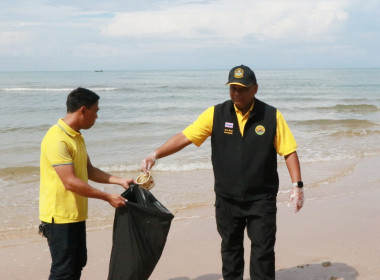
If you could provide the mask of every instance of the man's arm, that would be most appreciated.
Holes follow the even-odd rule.
[[[214,106],[207,109],[199,116],[195,122],[187,127],[184,131],[177,134],[172,137],[165,143],[161,147],[156,150],[148,157],[142,161],[141,166],[141,170],[144,172],[148,172],[154,164],[156,159],[165,157],[175,153],[181,150],[185,147],[192,143],[199,147],[212,133],[214,110]]]
[[[165,157],[175,153],[181,150],[185,147],[192,143],[192,142],[181,132],[172,137],[159,148],[153,152],[150,156],[143,160],[141,168],[143,172],[148,172],[154,164],[156,160],[157,159]]]
[[[285,160],[289,173],[292,182],[302,181],[301,177],[301,173],[299,159],[296,151],[292,153],[285,156]]]
[[[117,184],[121,186],[126,189],[128,189],[130,184],[134,183],[134,179],[128,178],[124,178],[116,176],[114,176],[103,171],[98,168],[94,167],[91,162],[89,156],[87,156],[87,164],[88,178],[93,181],[98,183],[111,184]]]
[[[82,196],[92,198],[101,199],[110,203],[114,207],[118,207],[125,206],[125,199],[119,195],[115,194],[111,194],[104,192],[92,187],[87,183],[75,176],[75,172],[72,164],[68,164],[64,165],[53,166],[63,184],[66,189],[75,193]]]
[[[181,150],[185,147],[192,143],[182,132],[180,132],[171,138],[159,148],[155,151],[156,155],[156,159],[168,156],[177,152]]]

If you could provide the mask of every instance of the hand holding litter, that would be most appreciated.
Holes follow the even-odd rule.
[[[153,153],[143,160],[141,164],[141,171],[145,172],[143,173],[148,173],[155,163],[156,161],[156,152],[153,152]]]

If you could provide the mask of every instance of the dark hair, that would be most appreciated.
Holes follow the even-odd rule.
[[[89,108],[97,102],[100,98],[97,94],[92,91],[85,88],[83,88],[79,87],[79,88],[73,90],[67,97],[66,105],[67,109],[67,113],[72,113],[76,111],[82,107],[83,106]]]

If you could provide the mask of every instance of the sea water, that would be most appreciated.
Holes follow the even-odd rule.
[[[91,129],[82,131],[92,164],[108,172],[120,174],[138,172],[141,160],[170,138],[191,123],[207,108],[229,99],[229,91],[226,85],[228,74],[227,70],[155,71],[54,72],[0,72],[0,189],[1,193],[0,208],[0,238],[33,230],[38,223],[39,158],[40,143],[48,128],[66,113],[65,101],[69,92],[79,86],[89,88],[100,95],[98,119]],[[380,69],[291,69],[277,70],[259,69],[255,71],[259,86],[257,98],[278,108],[288,123],[296,139],[301,164],[332,162],[338,166],[350,160],[380,155]],[[179,153],[158,161],[154,168],[162,176],[184,172],[211,170],[210,154],[210,143],[209,138],[201,147],[189,146]],[[182,189],[181,199],[168,199],[169,206],[190,204],[195,202],[184,198],[191,196],[192,189]],[[112,225],[111,212],[107,212],[107,219],[102,219],[102,211],[88,220],[102,220],[102,225]],[[104,204],[97,203],[94,208],[103,208]],[[198,186],[196,192],[202,191],[202,186]],[[285,160],[279,157],[280,165]]]

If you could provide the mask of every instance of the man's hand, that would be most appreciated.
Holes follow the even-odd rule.
[[[117,208],[122,207],[126,205],[125,203],[127,200],[121,196],[117,194],[109,194],[107,198],[107,200],[113,207]]]
[[[128,189],[130,185],[130,184],[134,184],[136,183],[134,179],[132,178],[121,178],[121,180],[119,184],[120,185],[125,189]]]
[[[143,171],[145,173],[149,172],[151,168],[152,168],[156,161],[156,154],[154,151],[151,155],[144,159],[141,163],[141,171]]]
[[[150,170],[158,159],[161,158],[171,155],[181,150],[185,147],[192,143],[181,131],[180,133],[178,133],[172,137],[160,147],[157,149],[150,155],[141,162],[141,170],[145,173],[150,172]]]
[[[304,202],[304,197],[303,188],[293,187],[291,190],[289,197],[288,205],[289,207],[291,203],[294,203],[294,210],[296,214],[303,206]]]

